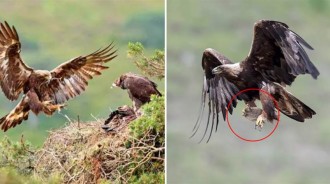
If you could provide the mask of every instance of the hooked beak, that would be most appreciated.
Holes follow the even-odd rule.
[[[111,89],[115,87],[119,87],[115,82],[113,84],[112,82]]]
[[[212,74],[214,74],[214,75],[222,73],[222,71],[219,65],[218,67],[217,67],[212,70]]]

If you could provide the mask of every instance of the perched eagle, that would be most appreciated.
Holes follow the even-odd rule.
[[[315,80],[318,76],[319,72],[309,58],[303,47],[313,49],[304,39],[290,29],[286,24],[277,21],[261,20],[254,24],[254,37],[250,52],[246,58],[240,63],[233,63],[224,56],[213,49],[209,48],[204,51],[202,59],[202,66],[205,74],[202,95],[201,117],[204,110],[206,99],[208,99],[208,118],[205,132],[202,139],[205,137],[207,131],[211,126],[208,142],[215,127],[215,131],[217,130],[220,111],[225,121],[227,109],[231,115],[236,105],[238,100],[243,100],[247,106],[243,113],[249,120],[256,120],[256,127],[261,128],[266,121],[270,121],[277,120],[277,112],[272,99],[264,93],[257,91],[249,91],[241,95],[234,99],[229,107],[227,107],[232,97],[240,91],[249,88],[257,88],[266,91],[274,97],[278,104],[280,111],[287,116],[297,121],[302,122],[316,114],[313,110],[291,94],[285,89],[285,85],[291,85],[297,76],[301,74],[310,74]],[[193,136],[196,133],[201,123],[200,116],[195,124]],[[262,109],[256,108],[255,99],[259,99],[262,105]]]
[[[64,102],[80,94],[85,89],[88,84],[88,80],[93,78],[93,76],[101,74],[101,70],[109,68],[103,65],[116,57],[112,44],[102,50],[97,51],[85,56],[80,56],[72,59],[60,65],[51,71],[41,70],[35,70],[27,66],[20,57],[21,45],[18,35],[14,27],[10,27],[7,22],[0,24],[0,85],[2,90],[7,98],[12,101],[17,100],[22,91],[24,94],[23,98],[13,110],[8,114],[0,119],[0,123],[1,129],[5,131],[19,124],[24,120],[28,120],[29,110],[36,114],[43,112],[48,115],[52,115],[57,110],[58,110],[64,106]]]
[[[157,89],[157,84],[147,78],[136,74],[131,73],[127,73],[122,75],[112,84],[112,85],[116,87],[120,87],[122,89],[127,89],[130,98],[133,102],[133,108],[136,113],[142,105],[150,101],[150,96],[153,94],[157,95],[162,96],[160,92]]]

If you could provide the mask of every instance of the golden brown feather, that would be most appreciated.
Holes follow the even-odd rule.
[[[72,59],[60,65],[51,71],[43,70],[35,70],[25,65],[20,56],[20,52],[21,46],[18,35],[14,27],[10,27],[7,22],[3,23],[0,23],[0,86],[6,97],[10,100],[16,100],[22,91],[24,94],[22,101],[16,106],[14,110],[0,120],[1,129],[5,131],[19,124],[24,120],[28,118],[28,113],[30,110],[36,114],[43,112],[48,115],[52,115],[56,111],[63,107],[66,101],[77,96],[83,92],[88,84],[88,80],[92,79],[95,75],[101,75],[101,71],[108,68],[104,64],[112,60],[117,56],[112,43],[104,49],[100,49],[92,53],[85,56],[80,56]]]

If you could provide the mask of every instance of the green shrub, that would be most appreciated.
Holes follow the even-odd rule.
[[[156,77],[159,79],[163,79],[165,76],[165,58],[164,51],[159,50],[155,50],[155,54],[154,55],[150,57],[146,57],[144,54],[144,49],[143,45],[139,42],[133,43],[129,42],[128,47],[128,57],[132,59],[136,66],[140,69],[143,74],[148,76],[151,77]]]

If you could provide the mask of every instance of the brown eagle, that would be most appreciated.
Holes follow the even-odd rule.
[[[72,59],[60,65],[51,71],[41,70],[35,70],[27,66],[20,57],[21,45],[19,38],[14,26],[10,27],[7,22],[0,24],[0,85],[2,90],[7,98],[12,101],[18,99],[20,93],[24,93],[22,99],[14,109],[8,114],[0,119],[1,129],[5,131],[19,124],[24,120],[27,120],[30,110],[36,114],[43,112],[48,115],[52,115],[57,110],[58,110],[64,106],[64,102],[80,94],[85,89],[88,84],[88,80],[93,78],[93,76],[101,74],[101,70],[109,68],[103,65],[116,57],[112,44],[104,49],[97,51],[85,56],[80,56]]]
[[[136,113],[137,113],[138,109],[144,104],[150,101],[150,96],[153,94],[161,96],[163,95],[157,90],[157,84],[147,78],[136,74],[131,73],[127,73],[122,75],[112,84],[112,85],[116,87],[120,87],[122,89],[127,89],[130,98],[133,102],[133,108]]]
[[[266,121],[270,121],[277,120],[277,111],[274,106],[274,102],[270,97],[263,93],[258,91],[249,91],[235,98],[229,108],[228,105],[232,97],[240,91],[249,88],[257,88],[268,92],[274,97],[278,104],[280,111],[287,116],[297,121],[302,122],[316,114],[313,110],[291,94],[285,88],[286,85],[291,85],[297,76],[301,74],[310,74],[315,80],[318,76],[319,72],[309,58],[303,47],[313,49],[306,41],[293,31],[284,23],[267,20],[260,20],[254,24],[254,37],[250,52],[246,58],[240,63],[233,63],[224,56],[213,49],[209,48],[204,51],[202,59],[202,65],[204,72],[204,83],[202,93],[202,105],[199,117],[194,127],[193,134],[194,136],[201,123],[201,116],[203,115],[206,99],[208,99],[208,118],[205,133],[204,131],[203,140],[210,126],[210,133],[207,141],[209,141],[215,126],[215,131],[217,130],[219,119],[219,114],[222,113],[224,121],[226,116],[226,109],[231,115],[236,105],[238,100],[243,100],[246,105],[243,115],[252,120],[256,120],[256,127],[261,128]],[[262,103],[262,109],[257,108],[255,102],[258,99]]]

